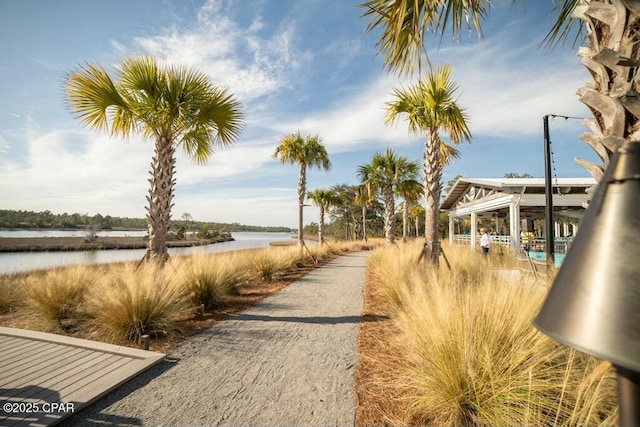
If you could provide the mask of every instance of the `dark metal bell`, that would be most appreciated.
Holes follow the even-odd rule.
[[[577,235],[556,277],[541,309],[534,321],[534,325],[542,332],[558,342],[599,358],[610,361],[615,365],[636,372],[640,372],[640,142],[627,142],[614,155],[589,205]]]

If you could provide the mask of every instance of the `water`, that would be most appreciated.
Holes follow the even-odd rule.
[[[27,271],[67,265],[82,264],[98,264],[141,260],[145,253],[145,249],[127,249],[122,250],[71,251],[65,252],[36,252],[0,253],[0,274]],[[212,245],[169,249],[170,256],[188,255],[200,252],[210,252],[210,253],[252,248],[267,247],[270,242],[281,241],[292,241],[291,234],[287,233],[235,232],[231,234],[235,241],[218,243]],[[0,237],[54,237],[73,236],[73,234],[46,234],[49,233],[75,233],[75,231],[48,230],[43,232],[30,230],[4,231],[0,231]],[[127,231],[129,236],[146,235],[146,231]],[[22,236],[6,233],[18,233],[24,232]],[[84,236],[80,230],[79,236]],[[116,236],[113,234],[103,234],[105,235]]]
[[[83,230],[12,230],[7,229],[3,230],[0,230],[0,237],[5,238],[25,238],[48,237],[86,237],[86,232]],[[97,237],[142,237],[147,235],[147,230],[102,230],[97,233]]]
[[[530,258],[542,261],[546,260],[546,254],[547,253],[543,252],[529,251],[531,252],[528,252]],[[555,267],[559,268],[562,264],[566,255],[565,253],[555,253],[554,255]]]

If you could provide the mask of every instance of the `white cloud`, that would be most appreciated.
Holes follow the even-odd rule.
[[[543,115],[552,113],[579,116],[584,116],[588,113],[575,94],[576,90],[587,80],[588,76],[576,57],[565,55],[553,55],[550,50],[538,47],[537,41],[532,41],[527,45],[513,45],[518,42],[502,35],[497,36],[471,45],[454,47],[443,50],[440,54],[442,61],[452,64],[454,78],[460,86],[460,104],[466,108],[470,118],[471,131],[475,135],[493,136],[528,135],[539,133]]]
[[[197,68],[209,74],[216,83],[230,88],[231,92],[244,101],[249,101],[274,92],[288,85],[292,73],[305,61],[309,61],[309,54],[297,51],[294,45],[295,27],[291,24],[268,38],[261,37],[256,34],[263,26],[261,17],[255,16],[249,28],[242,28],[228,16],[228,6],[226,2],[209,0],[199,12],[194,30],[174,29],[165,34],[149,37],[139,37],[135,39],[136,44],[145,52],[170,63],[177,63]]]
[[[385,76],[375,78],[369,82],[365,82],[351,93],[344,93],[343,97],[320,111],[316,111],[299,117],[283,118],[274,124],[273,128],[281,134],[288,133],[299,129],[303,132],[316,133],[321,136],[328,150],[335,152],[353,151],[376,142],[382,144],[407,144],[415,140],[415,135],[408,135],[408,129],[401,120],[397,126],[385,126],[385,103],[392,100],[391,91],[398,80]]]
[[[249,189],[247,188],[230,190],[219,187],[206,190],[196,195],[182,195],[178,192],[175,199],[174,217],[180,212],[188,212],[196,219],[230,223],[234,222],[257,225],[273,225],[291,227],[296,227],[297,221],[297,199],[295,188],[288,189],[274,188]],[[305,211],[305,223],[312,221],[317,221],[317,214],[312,211]]]

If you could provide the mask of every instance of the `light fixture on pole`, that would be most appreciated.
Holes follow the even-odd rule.
[[[620,412],[620,425],[640,425],[640,213],[640,142],[626,142],[614,154],[584,216],[580,229],[554,281],[543,305],[533,324],[542,332],[557,341],[580,351],[611,362],[615,366],[618,376],[618,399]]]
[[[555,249],[554,223],[553,218],[553,196],[551,178],[551,154],[549,132],[549,116],[558,117],[555,115],[545,115],[543,118],[544,144],[545,166],[545,240],[546,258],[547,270],[550,274],[555,266],[555,259],[554,255]]]

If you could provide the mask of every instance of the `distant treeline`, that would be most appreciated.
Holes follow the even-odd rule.
[[[41,212],[6,210],[0,210],[0,228],[9,228],[72,229],[80,229],[95,228],[104,230],[119,229],[147,229],[146,219],[136,218],[104,216],[100,214],[92,215],[74,213],[55,214],[47,210]],[[205,229],[230,232],[248,231],[261,232],[291,232],[290,228],[285,227],[244,225],[237,223],[225,223],[205,222],[192,220],[186,221],[179,219],[173,219],[173,225],[176,229],[182,227],[191,230],[198,230]]]

